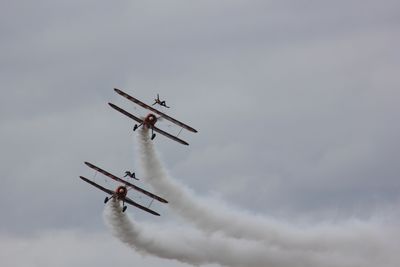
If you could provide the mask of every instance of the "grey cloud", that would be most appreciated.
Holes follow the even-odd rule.
[[[9,211],[1,226],[1,232],[30,234],[48,228],[104,228],[97,216],[102,208],[102,194],[88,188],[77,179],[78,175],[92,175],[81,162],[89,160],[117,173],[136,165],[135,143],[130,122],[106,106],[108,101],[114,102],[134,112],[133,106],[113,94],[112,87],[119,87],[145,101],[150,101],[157,92],[171,104],[170,114],[198,128],[200,133],[182,135],[191,145],[185,149],[161,137],[154,140],[174,177],[201,193],[213,193],[236,206],[266,214],[296,219],[322,218],[327,219],[352,216],[369,217],[398,204],[398,156],[399,68],[398,1],[341,1],[318,3],[307,1],[234,1],[190,3],[180,1],[164,2],[155,1],[120,3],[85,1],[64,3],[20,1],[0,4],[0,81],[0,124],[1,170],[0,209]],[[22,218],[29,218],[30,223],[25,223]],[[145,221],[149,217],[138,215]]]

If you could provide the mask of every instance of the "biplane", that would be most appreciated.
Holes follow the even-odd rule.
[[[122,202],[122,212],[125,212],[126,208],[125,203],[127,203],[138,208],[156,216],[160,216],[160,214],[154,211],[149,208],[154,200],[164,203],[168,203],[168,201],[131,183],[120,178],[92,164],[88,162],[85,162],[86,165],[92,169],[103,174],[104,175],[114,180],[123,184],[117,187],[114,191],[106,188],[102,186],[87,178],[80,176],[80,178],[84,181],[105,192],[109,195],[104,199],[104,203],[107,203],[110,199],[114,199]],[[127,197],[128,189],[133,189],[151,198],[152,199],[148,208],[135,202],[131,199]]]
[[[133,115],[125,110],[119,107],[114,104],[110,103],[109,104],[112,108],[116,110],[135,121],[139,124],[134,125],[133,131],[135,131],[142,126],[152,130],[151,139],[152,141],[155,137],[157,135],[153,132],[159,133],[171,139],[184,145],[189,145],[187,142],[179,138],[178,137],[179,133],[184,129],[195,133],[198,131],[193,128],[179,121],[156,109],[135,98],[120,90],[114,87],[115,92],[131,101],[140,106],[150,111],[150,112],[146,117],[142,119]],[[165,119],[181,127],[181,131],[175,136],[155,126],[156,121],[161,118]],[[159,117],[155,116],[158,115]]]
[[[159,104],[159,105],[164,107],[166,108],[170,108],[170,107],[166,105],[166,101],[164,100],[160,100],[159,95],[160,94],[157,94],[157,98],[154,99],[154,103],[151,105],[154,106],[155,104]]]

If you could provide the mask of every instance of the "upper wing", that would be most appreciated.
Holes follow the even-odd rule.
[[[160,216],[160,214],[152,210],[137,203],[130,199],[131,198],[125,197],[124,202],[125,202],[136,207],[145,211],[154,215],[159,216]]]
[[[179,121],[152,107],[129,95],[122,91],[116,88],[114,88],[115,91],[122,96],[130,100],[146,109],[147,109],[153,112],[170,121],[192,132],[198,132],[195,129]]]
[[[168,201],[156,195],[145,190],[126,181],[104,170],[88,162],[85,162],[86,165],[91,168],[97,171],[98,171],[114,180],[122,183],[146,195],[163,203],[168,203]]]
[[[111,195],[115,194],[113,193],[115,192],[111,190],[103,187],[96,183],[82,176],[80,176],[81,179],[90,184],[107,193]]]
[[[187,142],[181,139],[166,132],[154,126],[153,125],[153,130],[173,140],[185,145],[189,145]],[[138,122],[138,123],[142,123],[144,121],[135,116],[123,109],[111,103],[109,103],[110,106],[121,113],[134,120]]]

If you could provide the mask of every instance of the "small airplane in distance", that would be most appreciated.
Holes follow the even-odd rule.
[[[159,97],[159,94],[157,94],[157,98],[153,100],[156,101],[151,105],[154,106],[156,104],[158,104],[164,107],[169,108],[170,108],[170,107],[166,105],[166,101],[164,100],[161,101]]]
[[[164,203],[168,203],[168,201],[154,194],[147,191],[124,180],[96,166],[88,162],[85,162],[86,165],[91,168],[114,180],[123,184],[117,187],[115,191],[106,188],[82,176],[79,177],[84,181],[105,192],[109,195],[104,199],[104,203],[107,203],[110,199],[114,199],[118,201],[122,201],[122,212],[125,212],[126,208],[125,203],[127,203],[156,216],[160,216],[160,214],[154,211],[135,202],[127,197],[128,189],[134,189],[147,196],[153,199],[152,200],[149,206],[151,205],[154,199],[160,202]]]
[[[156,109],[135,98],[120,90],[114,87],[115,92],[131,101],[140,106],[150,111],[150,113],[146,117],[142,119],[135,116],[123,109],[119,107],[114,104],[110,103],[109,104],[112,108],[116,110],[135,121],[140,124],[134,124],[133,132],[142,126],[152,130],[151,140],[153,140],[156,135],[154,131],[163,135],[171,139],[184,145],[189,145],[187,142],[171,134],[156,127],[155,125],[158,119],[162,118],[168,120],[173,123],[181,127],[189,131],[196,133],[198,131],[193,128],[179,121]],[[159,117],[155,116],[156,113]]]

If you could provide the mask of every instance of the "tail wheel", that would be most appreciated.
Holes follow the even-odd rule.
[[[123,206],[122,211],[123,212],[125,212],[127,208],[127,206]]]
[[[133,130],[133,131],[137,131],[135,130],[139,127],[137,126],[139,125],[135,124]]]
[[[156,136],[157,135],[153,133],[151,137],[151,140],[153,140]]]
[[[105,205],[109,200],[109,198],[107,196],[104,200]]]

